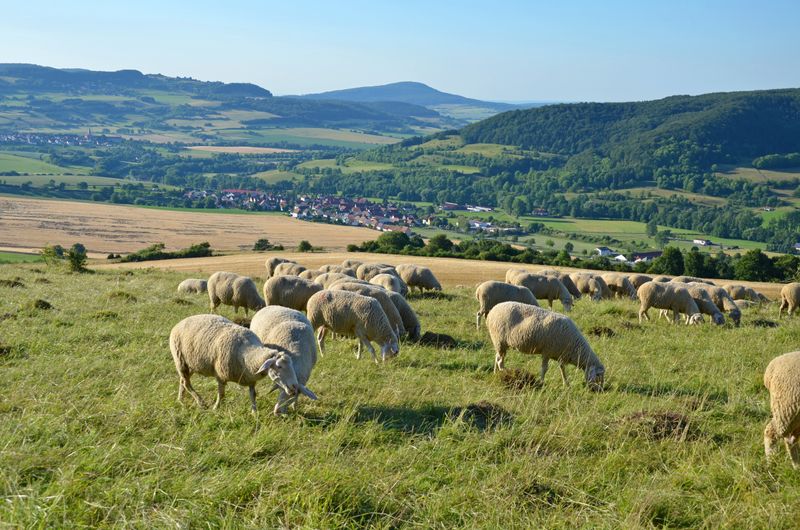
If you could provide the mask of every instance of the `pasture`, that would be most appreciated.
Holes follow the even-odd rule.
[[[206,295],[176,296],[175,285],[197,270],[113,269],[74,275],[42,265],[0,265],[0,279],[16,279],[22,286],[0,288],[2,390],[1,395],[0,520],[12,527],[119,526],[160,527],[439,527],[546,528],[701,527],[790,528],[796,526],[800,474],[792,470],[784,450],[770,464],[764,459],[761,441],[769,400],[761,381],[764,368],[775,355],[796,349],[800,322],[796,317],[773,328],[757,326],[759,320],[775,320],[775,307],[745,310],[742,327],[676,326],[656,321],[638,325],[634,301],[578,302],[571,314],[606,367],[606,392],[588,392],[578,371],[569,366],[566,388],[553,367],[542,385],[526,386],[527,377],[492,374],[494,353],[485,328],[475,331],[474,283],[487,277],[501,278],[506,264],[413,258],[426,264],[438,261],[445,294],[410,298],[425,330],[450,334],[458,341],[452,350],[405,342],[398,357],[382,366],[353,358],[354,340],[330,340],[308,383],[320,401],[302,400],[285,418],[272,417],[268,383],[260,383],[257,418],[250,415],[246,391],[232,384],[219,411],[200,410],[191,401],[176,402],[177,377],[168,346],[169,329],[182,318],[209,310]],[[539,359],[510,351],[506,367],[538,373]],[[207,399],[217,386],[212,379],[195,376],[194,386]],[[243,272],[227,257],[209,259],[208,266]],[[341,261],[342,253],[301,257],[321,264]],[[353,254],[346,257],[388,260],[402,257]],[[46,300],[53,308],[36,309],[36,299]]]
[[[0,152],[0,172],[6,172],[15,171],[19,173],[42,174],[62,174],[67,172],[76,173],[86,173],[88,168],[78,167],[63,167],[46,162],[40,159],[38,154],[34,153],[30,153],[31,156],[26,156],[5,152]],[[5,179],[10,177],[1,177]]]

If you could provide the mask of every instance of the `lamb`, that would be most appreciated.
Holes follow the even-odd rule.
[[[402,318],[393,302],[389,298],[387,293],[383,288],[369,284],[363,284],[351,282],[337,282],[329,289],[335,291],[348,291],[374,298],[379,302],[398,338],[404,335],[406,331]]]
[[[538,271],[539,274],[558,278],[565,286],[572,297],[576,299],[580,298],[582,294],[570,277],[568,273],[552,269],[543,269]]]
[[[558,361],[563,383],[567,384],[564,364],[573,364],[584,371],[586,384],[593,390],[603,390],[605,368],[573,321],[566,316],[538,307],[517,302],[504,302],[497,305],[489,312],[486,321],[489,332],[496,353],[494,371],[504,370],[504,358],[509,347],[514,348],[525,354],[542,354],[541,378],[543,382],[550,359]]]
[[[187,279],[182,281],[179,285],[177,289],[178,293],[205,293],[208,289],[207,285],[208,281],[201,279]]]
[[[301,272],[298,276],[301,278],[306,279],[312,281],[317,277],[323,274],[323,272],[316,270],[311,269],[307,269],[307,270]]]
[[[347,291],[337,291],[323,290],[310,297],[307,307],[307,314],[313,328],[318,332],[317,336],[320,352],[324,352],[324,342],[326,329],[336,333],[359,338],[358,360],[361,356],[361,346],[364,345],[370,352],[374,361],[378,362],[371,341],[377,342],[381,348],[381,357],[384,362],[387,357],[393,357],[399,354],[399,345],[397,336],[393,330],[388,318],[376,299]]]
[[[733,300],[748,300],[759,303],[769,302],[769,299],[754,289],[750,287],[738,284],[729,284],[722,287],[729,293],[729,294]]]
[[[266,279],[271,278],[274,274],[274,270],[276,266],[282,263],[292,262],[292,261],[284,258],[276,257],[269,257],[265,262],[265,267],[267,272],[266,275]]]
[[[637,299],[637,291],[630,280],[625,275],[618,273],[607,273],[600,276],[605,282],[611,292],[618,298],[629,298],[633,300]]]
[[[304,314],[293,309],[277,306],[269,306],[257,312],[254,316],[250,324],[251,331],[256,334],[264,346],[280,351],[291,364],[297,380],[297,391],[291,396],[278,382],[274,384],[273,389],[281,389],[273,412],[277,415],[285,412],[286,408],[289,404],[295,404],[301,393],[313,400],[318,398],[306,386],[317,360],[317,347],[315,334],[310,322]]]
[[[273,272],[273,276],[291,275],[295,276],[299,276],[299,274],[306,270],[306,267],[293,262],[285,262],[279,264],[274,268]]]
[[[741,316],[741,309],[738,305],[729,295],[725,289],[719,286],[700,283],[690,283],[690,285],[703,288],[710,296],[712,300],[719,310],[728,314],[736,327],[740,326]]]
[[[611,298],[611,292],[603,279],[599,276],[588,273],[571,273],[569,276],[576,286],[579,291],[583,294],[589,294],[592,300],[596,301],[605,298]]]
[[[205,406],[203,400],[191,385],[191,376],[196,373],[205,376],[215,377],[217,381],[217,396],[213,409],[218,408],[224,396],[226,383],[233,382],[249,387],[252,412],[257,412],[255,384],[267,375],[288,395],[292,397],[306,388],[298,383],[291,358],[277,350],[264,346],[255,333],[220,316],[214,315],[194,315],[184,319],[172,328],[169,340],[170,348],[179,378],[178,400],[182,401],[184,390],[188,391],[201,408]]]
[[[266,281],[263,290],[265,303],[269,306],[281,306],[293,309],[299,311],[305,310],[308,299],[317,292],[323,290],[322,286],[309,280],[294,276],[276,276]]]
[[[796,469],[800,468],[800,448],[797,443],[800,438],[800,351],[795,351],[778,356],[769,363],[764,374],[764,384],[770,394],[770,405],[772,417],[767,423],[764,432],[764,446],[767,460],[777,452],[778,439],[782,438],[791,458],[792,466]]]
[[[215,312],[216,308],[221,304],[233,306],[236,314],[239,307],[243,307],[247,316],[248,310],[258,311],[266,305],[263,299],[259,296],[257,287],[251,278],[228,272],[219,271],[213,274],[209,279],[207,284],[210,301],[211,311]]]
[[[390,274],[378,274],[368,281],[371,284],[376,285],[381,287],[388,291],[397,293],[404,297],[408,294],[408,287],[404,281],[397,276]]]
[[[412,290],[416,287],[421,293],[426,289],[438,291],[442,291],[442,286],[428,267],[419,266],[410,264],[397,265],[396,270],[400,277],[408,286]]]
[[[653,281],[653,277],[643,274],[628,274],[628,279],[634,287],[637,291],[640,286],[649,281]]]
[[[317,269],[321,272],[326,273],[334,272],[344,274],[356,278],[356,269],[339,265],[324,265]]]
[[[535,297],[527,287],[496,281],[487,281],[480,284],[476,289],[475,296],[479,303],[479,307],[476,317],[476,329],[480,329],[480,323],[481,317],[485,318],[494,306],[500,303],[508,301],[514,301],[530,305],[539,306]]]
[[[334,282],[341,280],[354,280],[356,279],[342,273],[330,272],[328,273],[324,273],[317,277],[312,281],[321,285],[324,289],[328,289]]]
[[[670,282],[681,283],[702,283],[710,285],[716,285],[711,281],[691,276],[678,276],[671,279]]]
[[[413,309],[403,296],[395,292],[387,291],[387,295],[395,306],[400,316],[409,338],[414,341],[419,340],[421,333],[421,326],[418,318]]]
[[[800,283],[794,282],[786,285],[781,289],[780,296],[781,303],[780,303],[778,319],[785,308],[787,312],[787,316],[791,316],[795,309],[800,308]]]
[[[569,312],[572,308],[572,297],[564,285],[557,278],[548,276],[528,273],[520,273],[512,275],[511,284],[527,287],[537,300],[547,300],[552,310],[553,300],[557,299],[561,301],[564,311]]]
[[[639,323],[644,319],[650,320],[647,310],[651,307],[662,309],[668,309],[673,311],[673,322],[677,322],[679,313],[687,314],[687,325],[699,323],[704,321],[697,305],[687,289],[679,284],[665,284],[653,281],[643,284],[638,290],[638,297],[641,302],[639,313]]]
[[[368,281],[378,274],[396,274],[395,268],[390,265],[375,263],[362,263],[356,270],[356,278],[361,280]]]

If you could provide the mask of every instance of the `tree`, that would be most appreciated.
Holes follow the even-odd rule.
[[[432,255],[436,254],[438,252],[449,252],[453,247],[453,242],[447,238],[445,234],[437,234],[428,241],[427,247],[428,253]]]
[[[411,243],[411,241],[407,234],[400,232],[393,232],[385,232],[378,237],[376,241],[378,245],[388,253],[398,253],[405,247]]]
[[[273,248],[273,246],[268,239],[264,238],[260,238],[255,242],[253,249],[255,251],[264,251],[269,250]]]
[[[573,243],[568,241],[564,246],[564,250],[569,253],[570,251],[571,253],[574,249],[574,245]]]
[[[74,272],[81,272],[86,270],[85,266],[87,259],[87,254],[86,249],[81,243],[76,243],[67,251],[66,255],[67,263],[70,270]]]
[[[773,261],[759,249],[755,249],[747,252],[734,264],[734,272],[735,278],[739,280],[756,281],[771,281],[776,275],[776,270]]]
[[[704,256],[700,253],[696,247],[693,247],[688,253],[684,255],[684,274],[691,276],[705,277],[709,276],[706,266]]]
[[[298,244],[297,251],[300,252],[308,252],[313,251],[313,247],[307,240],[303,240]]]
[[[680,275],[684,274],[684,259],[681,252],[678,248],[669,246],[664,249],[662,256],[655,260],[652,265],[647,271],[658,274]]]
[[[652,218],[646,225],[646,232],[647,236],[652,237],[656,236],[656,235],[658,231],[658,226],[655,218]]]
[[[45,263],[49,265],[53,264],[60,260],[64,259],[65,253],[65,249],[60,245],[46,245],[41,251],[41,255]]]
[[[555,243],[552,239],[547,239],[545,243],[547,246],[552,247],[556,244]]]
[[[654,237],[656,244],[659,248],[664,248],[670,240],[672,234],[670,230],[663,230],[665,231],[660,231],[656,233]]]

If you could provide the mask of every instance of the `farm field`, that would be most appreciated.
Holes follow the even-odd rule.
[[[197,145],[188,147],[185,149],[196,151],[215,153],[230,153],[243,154],[288,153],[295,152],[297,150],[266,147],[242,146],[230,146]]]
[[[308,382],[320,401],[303,400],[284,418],[272,417],[268,382],[259,383],[258,416],[251,416],[246,391],[232,383],[219,411],[202,410],[188,400],[176,402],[177,375],[168,348],[169,330],[182,318],[209,310],[205,295],[175,296],[175,285],[197,270],[122,269],[75,275],[39,264],[0,265],[0,278],[20,281],[19,288],[1,287],[0,314],[4,316],[0,361],[2,368],[0,451],[0,520],[13,527],[117,526],[336,527],[606,528],[659,527],[794,528],[800,479],[782,448],[772,463],[763,458],[762,431],[769,416],[768,395],[761,382],[765,366],[776,355],[796,349],[800,322],[797,316],[772,328],[755,326],[759,319],[775,321],[775,307],[745,310],[742,327],[676,326],[656,321],[638,325],[634,301],[578,302],[571,314],[606,368],[606,392],[589,393],[578,370],[568,365],[566,387],[553,366],[543,385],[514,387],[526,381],[519,373],[502,378],[492,372],[494,352],[485,327],[475,330],[474,283],[488,275],[497,278],[508,264],[412,257],[444,274],[444,295],[410,298],[425,331],[448,333],[458,341],[452,350],[405,342],[398,357],[383,365],[353,358],[354,340],[330,339]],[[335,263],[346,257],[395,262],[409,257],[331,253],[310,255],[280,254],[316,263]],[[506,367],[538,374],[540,359],[509,351]],[[217,388],[213,379],[197,376],[191,381],[207,402]],[[208,260],[207,265],[233,270],[232,255]],[[34,308],[37,298],[53,305],[49,310]],[[223,316],[233,317],[232,308],[222,307]],[[261,267],[266,254],[252,255]]]
[[[8,176],[0,177],[0,181],[4,181],[9,184],[18,185],[27,182],[31,182],[33,186],[38,187],[46,186],[52,179],[56,185],[63,183],[69,188],[74,189],[80,182],[84,182],[91,186],[114,186],[126,184],[142,184],[148,187],[156,185],[162,189],[174,189],[175,187],[170,185],[145,181],[88,175],[46,174],[41,175],[30,175]]]
[[[789,180],[800,179],[800,168],[794,168],[782,170],[773,170],[759,169],[752,167],[740,167],[723,165],[714,175],[739,180],[744,180],[756,183],[770,181],[785,181]]]
[[[277,244],[292,248],[301,240],[306,239],[313,245],[335,250],[345,248],[347,244],[357,243],[377,237],[377,232],[365,228],[345,227],[299,221],[282,215],[253,213],[243,214],[226,213],[216,210],[211,213],[200,210],[178,210],[147,208],[97,203],[32,199],[0,196],[0,246],[40,248],[47,244],[60,244],[66,247],[81,241],[90,251],[123,253],[135,251],[158,242],[163,242],[171,249],[181,248],[207,240],[215,250],[237,250],[250,249],[257,239],[264,237]]]
[[[275,183],[281,181],[290,181],[301,176],[300,174],[291,171],[273,170],[269,170],[254,174],[253,177],[259,178],[269,183]]]
[[[329,168],[334,168],[338,169],[344,174],[350,174],[365,171],[369,171],[390,169],[394,166],[391,164],[378,162],[364,161],[353,159],[347,160],[344,165],[337,165],[335,159],[318,159],[311,160],[298,164],[298,168],[318,168],[322,169]]]
[[[62,174],[67,172],[76,173],[86,173],[88,168],[76,167],[63,167],[46,162],[32,156],[22,156],[5,152],[0,152],[0,172],[6,172],[15,171],[19,173],[44,174]]]

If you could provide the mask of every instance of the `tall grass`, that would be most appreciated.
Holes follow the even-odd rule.
[[[460,341],[453,351],[405,343],[397,360],[382,366],[354,358],[355,341],[331,339],[308,384],[321,398],[319,402],[304,400],[285,418],[272,417],[273,399],[262,384],[257,419],[250,415],[246,390],[232,385],[219,411],[199,410],[190,400],[177,404],[177,378],[168,347],[168,332],[182,317],[208,311],[205,296],[175,296],[181,275],[151,270],[79,274],[37,269],[31,265],[2,265],[0,278],[18,278],[22,286],[0,289],[0,521],[12,527],[127,526],[150,527],[487,527],[795,527],[800,479],[783,453],[771,464],[764,460],[761,440],[769,402],[761,381],[764,367],[773,356],[798,348],[800,322],[796,319],[771,329],[751,325],[756,318],[774,319],[775,309],[746,311],[741,328],[671,326],[661,321],[638,326],[633,302],[578,302],[572,314],[607,367],[607,392],[589,393],[578,370],[570,369],[567,388],[553,369],[542,386],[509,388],[492,372],[493,352],[485,329],[475,331],[472,289],[447,289],[449,297],[411,298],[426,331],[448,333]],[[511,351],[506,366],[537,373],[540,360]],[[194,385],[207,398],[216,390],[214,381],[196,375]],[[34,309],[34,299],[48,300],[53,309]],[[592,329],[611,328],[614,336],[593,336]]]

